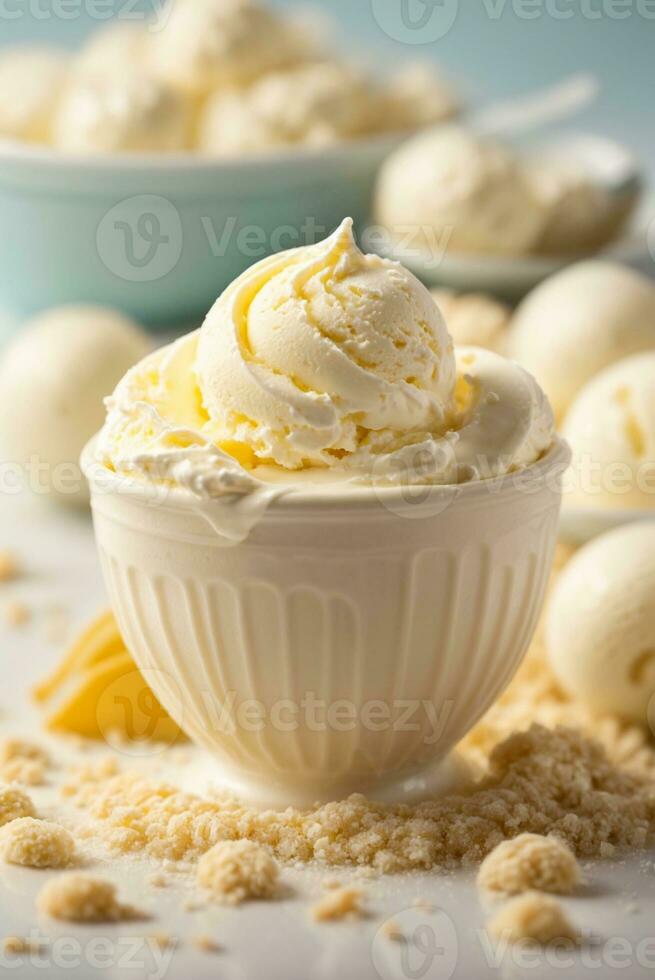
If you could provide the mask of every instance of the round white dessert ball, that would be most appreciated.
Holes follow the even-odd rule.
[[[63,53],[47,47],[30,46],[10,48],[0,54],[0,137],[44,144],[49,139],[51,120],[66,77],[68,62]]]
[[[232,156],[250,152],[261,152],[291,145],[323,145],[358,136],[380,128],[381,102],[377,91],[347,65],[336,62],[322,62],[268,74],[245,90],[218,91],[208,99],[199,124],[199,146],[202,151],[215,156]]]
[[[77,76],[117,77],[126,72],[132,72],[138,66],[143,66],[146,62],[150,35],[147,27],[143,23],[117,22],[109,24],[94,32],[78,53],[72,64],[72,70]]]
[[[194,121],[195,106],[191,100],[164,83],[138,70],[105,74],[83,73],[72,78],[63,95],[53,121],[53,143],[60,151],[78,154],[148,152],[171,152],[185,150],[190,146]]]
[[[611,714],[640,724],[653,723],[653,696],[655,692],[655,521],[624,526],[594,540],[575,555],[558,579],[547,613],[546,636],[550,662],[563,688],[595,714]]]
[[[447,289],[433,289],[431,293],[446,322],[447,329],[456,347],[465,346],[481,347],[501,354],[505,351],[507,333],[510,317],[510,309],[503,303],[491,296],[481,293],[457,293]]]
[[[178,88],[198,96],[203,96],[221,87],[246,85],[266,73],[297,63],[305,57],[300,33],[281,16],[252,0],[177,0],[164,9],[159,28],[151,33],[150,62],[158,76]]]
[[[639,273],[616,263],[594,260],[576,264],[556,274],[537,287],[519,306],[512,320],[508,343],[508,354],[535,375],[549,397],[557,419],[561,421],[579,391],[597,373],[614,362],[633,353],[655,348],[655,283]]]
[[[508,148],[455,124],[426,131],[409,140],[393,153],[382,168],[376,192],[376,219],[395,236],[407,237],[407,229],[412,229],[409,247],[420,247],[438,255],[443,249],[448,252],[487,255],[519,255],[530,251],[541,231],[544,219],[543,210],[519,163]]]
[[[630,507],[655,509],[655,350],[621,360],[598,374],[583,388],[566,416],[562,433],[573,449],[572,481],[568,501],[593,506],[621,508]]]
[[[86,484],[80,473],[78,462],[83,446],[103,425],[105,414],[103,399],[111,393],[124,373],[151,350],[151,340],[135,323],[115,311],[99,307],[81,305],[51,309],[28,322],[2,352],[0,359],[0,442],[3,460],[24,470],[23,476],[38,494],[55,494],[65,502],[80,503],[87,498]]]

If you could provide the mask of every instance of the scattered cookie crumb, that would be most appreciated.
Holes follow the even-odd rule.
[[[150,875],[148,879],[148,883],[153,887],[158,888],[165,888],[168,884],[168,880],[166,876],[163,872],[155,872]]]
[[[225,904],[236,905],[248,899],[272,897],[276,889],[279,872],[278,865],[265,847],[248,840],[222,841],[205,853],[198,863],[197,880],[200,885],[208,890],[212,898]]]
[[[145,937],[150,943],[154,944],[161,949],[173,949],[177,947],[178,942],[176,938],[165,932],[155,932],[157,933],[152,933]]]
[[[32,759],[27,759],[18,757],[10,760],[0,767],[0,775],[2,779],[8,782],[14,782],[30,786],[38,786],[43,785],[45,778],[45,769],[43,764],[40,760]]]
[[[31,613],[29,608],[25,603],[18,600],[15,600],[6,604],[4,608],[4,618],[7,625],[13,628],[21,627],[27,623],[31,617]]]
[[[510,840],[500,843],[483,861],[477,877],[478,887],[482,890],[501,894],[514,895],[529,891],[537,891],[569,895],[581,881],[581,869],[571,849],[557,838],[528,833],[524,833]]]
[[[6,582],[16,578],[20,572],[20,568],[18,558],[13,552],[5,550],[0,550],[0,582]]]
[[[107,923],[144,917],[131,906],[120,903],[117,898],[115,884],[107,880],[78,872],[70,872],[54,878],[47,882],[37,897],[37,910],[41,913],[59,920],[82,923]]]
[[[570,922],[560,902],[551,896],[532,891],[511,899],[494,917],[488,925],[488,931],[493,938],[506,940],[513,943],[523,940],[530,940],[541,945],[547,945],[560,941],[576,942],[579,938],[579,933]]]
[[[210,936],[206,935],[199,935],[194,937],[192,941],[195,948],[204,953],[215,953],[221,950],[220,944]]]
[[[14,759],[27,759],[39,761],[44,765],[48,763],[48,758],[47,754],[43,748],[37,744],[19,737],[7,737],[0,740],[0,766]]]
[[[200,910],[206,907],[205,903],[202,902],[197,899],[188,898],[183,901],[181,906],[182,910],[189,913],[195,912]]]
[[[422,897],[418,897],[413,900],[412,905],[414,907],[422,910],[428,913],[432,913],[435,911],[435,907],[433,903],[427,899]]]
[[[311,907],[311,915],[315,922],[337,921],[349,917],[359,917],[362,913],[361,905],[363,893],[359,888],[345,887],[330,892]]]
[[[27,817],[35,817],[36,813],[34,805],[30,797],[20,789],[14,786],[0,787],[0,827],[5,825],[17,819]]]
[[[36,953],[40,951],[42,947],[40,942],[23,937],[15,936],[8,936],[3,940],[2,945],[3,952],[9,955],[18,955],[26,953]]]
[[[321,883],[322,888],[327,891],[336,889],[342,887],[341,881],[337,878],[325,878]]]
[[[406,939],[398,924],[394,920],[389,920],[382,926],[382,931],[386,938],[395,942],[402,942]]]
[[[32,817],[23,817],[6,824],[0,831],[0,856],[8,863],[37,868],[61,868],[70,864],[75,856],[75,844],[72,836],[65,828],[55,823],[36,819]]]

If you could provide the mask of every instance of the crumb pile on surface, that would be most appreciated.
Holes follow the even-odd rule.
[[[309,810],[260,811],[232,799],[201,798],[131,771],[100,780],[89,769],[67,789],[89,818],[83,833],[99,841],[115,854],[145,853],[160,860],[195,860],[222,840],[249,840],[267,846],[280,861],[373,867],[382,872],[399,872],[420,869],[449,869],[479,863],[497,844],[525,832],[558,835],[580,857],[600,857],[619,849],[645,847],[655,826],[655,798],[650,780],[643,775],[619,768],[609,760],[602,746],[576,730],[561,728],[551,730],[535,725],[528,731],[511,735],[491,751],[488,773],[471,793],[426,801],[413,806],[376,804],[358,795]]]

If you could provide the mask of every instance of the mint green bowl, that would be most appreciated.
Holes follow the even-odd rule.
[[[269,253],[323,238],[346,215],[352,215],[361,229],[369,218],[374,179],[383,160],[401,139],[395,136],[353,142],[319,150],[302,150],[244,160],[214,161],[189,155],[70,157],[50,150],[0,142],[0,267],[3,271],[2,311],[19,318],[51,306],[71,302],[91,302],[113,306],[154,327],[178,327],[200,319],[226,285],[251,264]]]

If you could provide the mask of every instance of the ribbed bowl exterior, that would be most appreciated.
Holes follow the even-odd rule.
[[[292,796],[303,785],[309,798],[332,798],[410,772],[444,757],[491,705],[515,673],[532,636],[544,596],[556,536],[560,498],[559,479],[523,493],[501,491],[474,497],[456,496],[444,509],[417,504],[411,517],[381,505],[356,514],[348,510],[276,514],[274,505],[243,543],[230,545],[212,530],[200,511],[147,506],[133,497],[94,496],[94,519],[100,556],[112,604],[127,643],[162,703],[193,739],[210,750],[235,779],[255,791],[265,784],[286,788]]]

